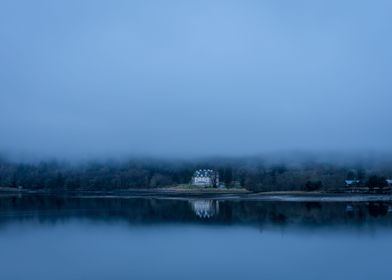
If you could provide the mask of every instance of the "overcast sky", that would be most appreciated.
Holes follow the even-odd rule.
[[[171,156],[237,155],[286,150],[392,150],[392,1],[317,0],[225,1],[204,0],[198,1],[136,1],[63,0],[59,1],[1,0],[0,5],[0,148],[1,153],[67,157],[104,156],[140,154]]]

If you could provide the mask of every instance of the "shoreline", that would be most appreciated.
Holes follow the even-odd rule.
[[[132,189],[108,191],[95,191],[87,190],[71,191],[65,190],[61,191],[39,190],[31,190],[27,189],[17,190],[9,188],[0,188],[0,196],[19,195],[41,195],[64,196],[87,198],[136,198],[155,199],[202,200],[226,200],[249,201],[262,201],[303,202],[374,202],[378,201],[383,202],[392,202],[392,194],[355,193],[339,193],[315,191],[316,192],[294,191],[252,192],[245,189],[188,189],[173,187],[168,188],[146,189]]]

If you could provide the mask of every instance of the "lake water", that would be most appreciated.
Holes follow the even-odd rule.
[[[133,198],[34,196],[0,196],[0,280],[19,279],[55,280],[70,279],[295,279],[392,279],[392,273],[390,265],[392,252],[392,205],[384,202],[344,202],[337,203],[295,202],[222,201],[197,199],[189,200]]]

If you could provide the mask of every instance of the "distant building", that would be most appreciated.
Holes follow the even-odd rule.
[[[198,186],[211,186],[215,187],[219,185],[219,176],[218,172],[215,171],[210,169],[200,169],[196,171],[195,172],[192,178],[192,184]]]
[[[386,183],[387,182],[389,186],[392,186],[392,179],[386,179]]]
[[[360,182],[360,180],[345,180],[345,183],[346,187],[352,187],[359,186]]]
[[[360,187],[361,183],[361,181],[359,180],[345,180],[346,191],[349,192],[353,192],[351,193],[358,192],[362,192],[363,190],[364,189]]]

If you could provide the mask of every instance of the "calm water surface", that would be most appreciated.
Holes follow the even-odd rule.
[[[390,264],[392,252],[392,206],[387,203],[324,203],[188,200],[178,200],[135,198],[95,198],[43,196],[0,196],[0,279],[166,279],[357,279],[392,279],[392,270]]]

